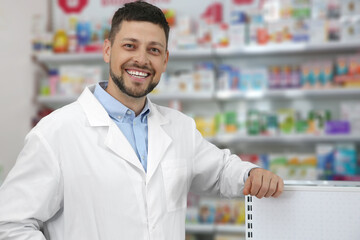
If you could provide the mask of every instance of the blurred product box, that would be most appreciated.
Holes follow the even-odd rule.
[[[344,102],[341,102],[340,105],[340,109],[341,119],[350,123],[351,133],[351,134],[355,135],[360,134],[360,103],[357,101],[348,101]]]

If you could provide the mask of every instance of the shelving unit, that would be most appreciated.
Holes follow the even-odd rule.
[[[360,89],[340,88],[333,88],[331,89],[280,89],[276,90],[254,91],[250,92],[234,91],[219,91],[215,93],[216,99],[224,101],[228,100],[239,99],[249,100],[256,99],[270,98],[279,99],[284,99],[309,98],[316,99],[328,97],[360,97]]]
[[[175,100],[186,101],[215,100],[224,101],[240,99],[247,100],[253,100],[266,98],[281,99],[287,99],[308,98],[317,99],[331,97],[344,97],[349,98],[360,97],[360,89],[333,88],[335,89],[281,89],[277,90],[255,91],[251,92],[233,91],[218,91],[214,93],[195,92],[189,93],[172,93],[150,94],[149,96],[151,100],[164,101]],[[78,96],[74,95],[70,96],[57,95],[59,96],[38,96],[37,101],[42,104],[66,104],[76,100]]]
[[[170,50],[170,59],[194,58],[194,57],[198,58],[205,57],[203,58],[214,57],[246,56],[269,55],[275,54],[306,53],[335,52],[356,49],[360,49],[360,44],[357,40],[356,42],[329,42],[320,44],[304,43],[273,44],[263,45],[235,47],[219,48],[205,48],[183,49]],[[36,61],[47,63],[69,61],[67,62],[93,60],[101,60],[103,59],[101,51],[94,53],[68,53],[64,54],[44,53],[36,54],[34,57],[38,60]]]
[[[186,232],[189,233],[213,234],[214,233],[231,233],[236,234],[241,233],[245,233],[246,230],[245,225],[241,225],[221,224],[187,224],[186,227]]]
[[[209,139],[211,141],[223,145],[230,145],[236,143],[249,143],[272,144],[313,144],[319,142],[335,143],[342,142],[355,142],[360,143],[360,136],[356,135],[323,135],[319,136],[311,135],[291,135],[269,136],[260,136],[262,135],[254,136],[242,136],[234,134],[226,134],[222,135],[219,135],[213,138]]]

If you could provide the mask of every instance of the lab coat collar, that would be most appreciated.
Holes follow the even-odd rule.
[[[78,101],[82,107],[88,119],[90,126],[94,127],[101,126],[110,126],[105,141],[105,145],[109,147],[112,151],[136,167],[144,173],[144,170],[135,152],[126,138],[118,127],[111,119],[106,111],[93,94],[95,88],[95,84],[85,89],[78,99]],[[159,110],[157,105],[153,104],[149,99],[147,99],[150,111],[148,118],[148,162],[146,180],[149,181],[156,171],[165,153],[171,144],[172,140],[164,129],[164,125],[169,124],[170,120],[163,115]]]
[[[111,119],[106,111],[93,94],[96,85],[92,85],[92,86],[85,88],[84,90],[78,99],[78,101],[82,107],[86,115],[90,125],[95,127],[98,126],[110,126],[110,123]]]

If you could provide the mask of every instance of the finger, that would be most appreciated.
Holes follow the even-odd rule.
[[[278,182],[278,180],[276,176],[274,177],[270,180],[269,187],[269,188],[266,194],[265,195],[266,199],[267,198],[274,195],[274,194],[277,190]]]
[[[268,192],[269,186],[271,179],[269,176],[264,175],[262,178],[262,183],[260,188],[257,194],[256,193],[256,197],[260,199],[264,197],[267,192]]]
[[[263,177],[262,173],[261,175],[254,175],[254,177],[252,177],[251,182],[251,189],[250,193],[251,195],[256,196],[258,193],[262,185]]]
[[[280,196],[282,194],[284,187],[284,183],[282,178],[278,177],[279,181],[278,179],[277,188],[277,189],[275,193],[274,192],[273,197],[275,197],[275,198]]]
[[[251,185],[251,181],[249,177],[245,182],[243,192],[244,195],[249,195],[250,193]]]

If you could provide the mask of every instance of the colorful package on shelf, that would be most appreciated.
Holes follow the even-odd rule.
[[[199,212],[198,218],[198,222],[201,223],[213,223],[215,222],[216,204],[216,199],[207,198],[203,197],[205,198],[201,198],[199,203],[199,207],[198,214]]]
[[[284,179],[288,179],[289,177],[288,159],[287,158],[285,155],[281,154],[270,154],[268,155],[269,161],[269,170],[274,173],[283,178]]]
[[[334,19],[327,21],[327,34],[328,32],[327,40],[331,42],[332,41],[340,41],[341,33],[341,24],[339,20],[338,19],[332,20]]]
[[[293,41],[296,28],[295,30],[294,26],[294,22],[291,18],[286,20],[280,20],[269,22],[267,25],[268,35],[268,39],[269,43],[285,43]]]
[[[186,212],[186,224],[191,224],[198,223],[199,210],[198,207],[187,207]]]
[[[331,120],[331,112],[328,110],[312,110],[309,112],[308,119],[308,133],[311,134],[320,135],[324,133],[325,131],[325,123]]]
[[[353,55],[355,56],[347,57],[339,57],[336,62],[336,71],[337,75],[335,78],[335,82],[339,85],[347,88],[360,87],[360,56],[358,55]]]
[[[209,48],[211,47],[212,35],[212,31],[211,24],[209,21],[209,20],[200,19],[198,23],[197,32],[196,37],[197,35],[197,42],[199,47],[205,48]]]
[[[353,144],[339,144],[336,146],[335,157],[335,173],[338,175],[354,175],[356,174],[357,162],[357,157],[356,146]]]
[[[311,9],[312,5],[311,4],[311,0],[293,0],[292,2],[291,0],[292,10],[292,17],[295,18],[299,19],[310,18],[311,16]]]
[[[234,47],[237,47],[245,45],[246,33],[246,15],[243,11],[233,10],[232,9],[231,16],[231,17],[229,29],[229,37],[230,45]]]
[[[232,214],[232,208],[230,200],[226,199],[219,199],[221,200],[217,200],[216,204],[215,223],[219,223],[223,224],[228,223],[233,223]]]
[[[299,154],[300,167],[298,170],[298,180],[317,180],[318,175],[317,170],[317,159],[315,155],[311,154]]]
[[[204,137],[211,137],[215,135],[215,125],[214,118],[210,117],[207,118],[203,117],[195,117],[195,120],[196,126],[198,130],[202,135]]]
[[[299,155],[295,154],[289,154],[285,157],[287,157],[287,167],[288,169],[286,179],[289,180],[298,180],[300,176],[299,172],[301,165],[299,157]]]
[[[247,134],[250,135],[259,135],[261,131],[261,126],[260,128],[261,121],[260,112],[256,110],[252,109],[254,110],[249,110],[247,116]]]
[[[240,76],[240,89],[243,91],[260,91],[265,90],[267,89],[268,81],[268,73],[266,68],[255,68],[253,69],[241,69]]]
[[[233,210],[232,215],[234,225],[235,224],[241,225],[245,223],[245,203],[244,199],[234,199],[232,200]]]
[[[272,113],[265,115],[266,119],[266,127],[264,129],[265,132],[264,133],[265,135],[272,136],[278,135],[279,126],[278,125],[278,119],[276,114]]]
[[[320,71],[320,83],[322,87],[331,87],[333,83],[334,77],[333,69],[333,65],[331,61],[325,61],[320,63],[321,70]]]
[[[281,70],[280,72],[281,67],[279,66],[271,66],[268,68],[268,72],[269,80],[268,85],[270,89],[275,89],[280,87],[281,85]]]
[[[331,144],[318,144],[317,146],[316,144],[316,149],[318,169],[318,179],[323,180],[331,180],[333,176],[335,173],[335,146]]]
[[[218,89],[221,90],[227,90],[231,89],[232,84],[231,80],[231,76],[232,68],[230,65],[221,64],[218,68],[219,73],[218,80]]]
[[[251,89],[254,90],[265,90],[267,89],[267,85],[268,79],[267,72],[266,68],[255,68],[257,69],[253,69],[251,81]]]
[[[330,135],[341,134],[349,134],[351,133],[350,124],[348,121],[332,120],[334,121],[327,121],[325,124],[325,133]]]
[[[245,236],[244,238],[243,234],[223,234],[217,233],[214,238],[214,240],[245,240]]]
[[[311,65],[307,63],[305,63],[301,65],[301,84],[302,88],[308,89],[313,87],[315,83],[311,80],[314,79],[310,76],[312,75],[311,69]]]
[[[341,4],[340,0],[328,0],[327,3],[327,18],[331,18],[338,19],[340,17],[341,11]]]
[[[357,0],[342,0],[341,3],[341,16],[355,16],[359,15],[360,11],[360,2]]]
[[[311,10],[312,18],[315,19],[326,19],[327,15],[327,1],[321,0],[312,0],[312,5]]]
[[[352,135],[360,134],[360,102],[358,101],[346,101],[340,103],[340,110],[341,118],[342,120],[350,122],[351,132]]]
[[[229,28],[228,24],[224,23],[220,23],[222,24],[218,24],[214,25],[212,33],[213,46],[220,48],[224,47],[228,47],[230,43],[229,36]]]
[[[295,111],[292,109],[280,109],[276,112],[278,112],[278,121],[279,129],[282,134],[290,134],[294,133],[295,127]]]
[[[176,23],[176,10],[174,9],[164,9],[162,10],[168,23],[170,27],[174,27]]]
[[[60,77],[58,93],[61,95],[77,95],[81,93],[86,86],[94,84],[101,80],[101,72],[102,70],[100,66],[96,66],[70,65],[64,65],[59,68]]]
[[[228,133],[235,133],[237,130],[237,113],[233,111],[229,111],[224,113],[225,119],[225,132]]]
[[[248,69],[241,69],[240,74],[240,86],[241,91],[247,91],[251,90],[252,72],[252,70]]]
[[[240,200],[232,199],[233,200],[227,199],[221,199],[216,201],[215,223],[220,224],[244,224],[245,220],[245,205],[244,201],[239,199]]]
[[[293,23],[293,28],[292,41],[295,42],[309,42],[310,36],[309,38],[310,29],[309,24],[310,26],[310,20],[306,19],[298,19],[300,20],[295,20]]]
[[[327,24],[326,20],[322,19],[312,19],[310,25],[310,42],[315,44],[319,44],[323,43],[327,41]],[[324,0],[320,0],[322,1]]]
[[[215,89],[215,67],[213,63],[209,62],[202,62],[204,63],[199,63],[195,65],[195,70],[193,74],[193,81],[192,79],[193,85],[193,90],[196,92],[200,92],[213,93]]]
[[[357,21],[353,21],[355,20],[351,17],[342,17],[342,19],[340,21],[340,25],[341,25],[340,29],[341,39],[342,42],[356,41],[358,38],[356,30],[355,31],[356,27]]]

